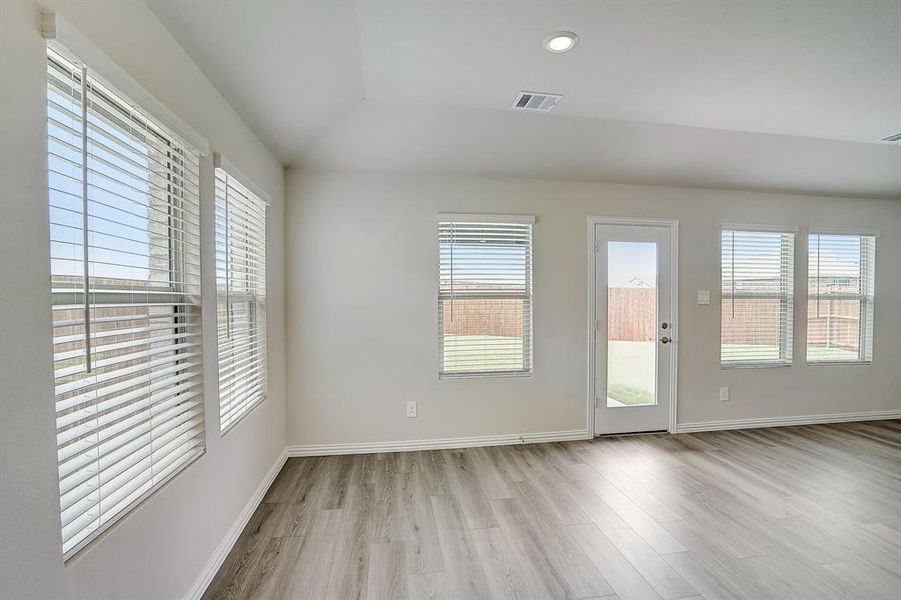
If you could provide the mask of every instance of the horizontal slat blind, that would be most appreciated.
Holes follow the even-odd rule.
[[[807,363],[864,362],[872,361],[876,237],[872,235],[837,234],[812,232],[808,237],[808,300]]]
[[[530,374],[532,370],[532,225],[527,222],[479,222],[477,217],[455,215],[456,221],[441,220],[438,225],[439,267],[439,373],[443,376],[506,374]]]
[[[55,390],[61,521],[64,556],[68,558],[204,451],[201,361],[198,180],[199,157],[81,65],[48,48],[48,168]]]
[[[265,241],[266,219],[266,204],[222,168],[216,168],[216,269],[218,303],[217,307],[219,376],[220,431],[224,433],[265,399],[267,387],[266,334],[266,246]]]
[[[759,231],[724,228],[721,233],[721,298],[721,363],[725,366],[759,366],[792,364],[794,233],[775,231]]]

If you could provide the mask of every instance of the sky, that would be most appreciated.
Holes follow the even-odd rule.
[[[168,230],[174,209],[165,207],[165,201],[154,201],[151,209],[152,174],[164,172],[166,158],[163,151],[151,144],[127,135],[100,115],[106,108],[102,100],[88,111],[88,238],[90,275],[97,278],[124,279],[140,282],[170,280]],[[81,100],[63,90],[71,85],[80,96],[79,83],[50,61],[48,68],[47,110],[48,116],[48,170],[51,255],[51,274],[82,277],[84,268],[84,222]],[[193,237],[187,232],[183,259],[199,268],[199,258],[191,245]],[[156,234],[151,232],[151,221],[159,224]],[[151,253],[157,258],[156,264],[151,265]]]
[[[653,242],[628,242],[610,241],[608,245],[608,287],[624,288],[647,287],[657,288],[657,244]]]

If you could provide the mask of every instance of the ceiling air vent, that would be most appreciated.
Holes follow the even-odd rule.
[[[511,107],[514,110],[531,111],[548,112],[552,110],[563,97],[562,95],[525,91],[521,91]]]
[[[881,138],[881,141],[890,142],[901,142],[901,132],[900,132]]]

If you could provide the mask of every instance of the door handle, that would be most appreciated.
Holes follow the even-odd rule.
[[[664,344],[670,343],[672,341],[671,338],[665,336],[660,338],[660,342]]]

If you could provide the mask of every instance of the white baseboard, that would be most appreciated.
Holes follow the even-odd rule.
[[[262,500],[275,478],[281,470],[288,456],[284,449],[267,473],[257,489],[242,510],[196,579],[186,595],[184,600],[199,600],[204,593],[228,555],[238,538]]]
[[[461,448],[566,441],[590,439],[587,430],[576,430],[485,436],[380,442],[315,445],[296,445],[287,447],[286,452],[289,457],[338,455],[345,454],[356,454]]]
[[[897,419],[901,418],[901,410],[889,410],[887,411],[874,411],[850,413],[837,413],[817,415],[808,415],[788,417],[760,418],[718,421],[713,421],[677,424],[675,433],[684,433],[725,430],[787,426],[836,423],[846,422]]]

